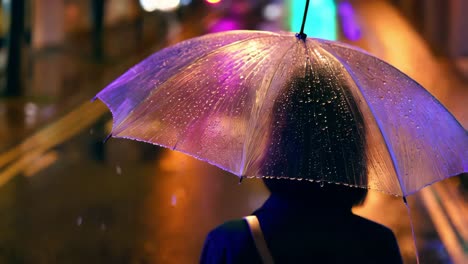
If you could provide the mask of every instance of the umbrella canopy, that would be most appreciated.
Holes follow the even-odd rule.
[[[437,100],[416,82],[392,66],[362,50],[342,43],[310,38],[302,39],[291,33],[278,33],[259,31],[231,31],[197,37],[159,51],[132,68],[95,96],[105,103],[114,115],[112,136],[148,142],[186,153],[242,177],[282,177],[292,179],[335,183],[373,189],[396,195],[406,196],[430,184],[467,171],[468,141],[467,132]],[[360,148],[364,149],[363,163],[336,166],[356,159]],[[310,140],[320,136],[319,143]],[[360,166],[366,166],[363,174]]]

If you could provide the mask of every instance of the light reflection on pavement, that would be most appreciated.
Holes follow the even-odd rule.
[[[267,196],[267,192],[260,181],[251,181],[247,180],[238,185],[238,178],[213,166],[177,152],[165,151],[157,167],[157,175],[153,178],[154,182],[152,190],[146,201],[145,222],[148,227],[148,237],[144,244],[144,248],[151,257],[152,263],[193,263],[197,261],[203,244],[203,240],[209,230],[229,219],[238,218],[249,214],[256,208],[261,205]],[[166,245],[163,247],[158,243],[162,242]]]

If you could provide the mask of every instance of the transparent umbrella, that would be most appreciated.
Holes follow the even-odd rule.
[[[240,177],[267,177],[340,184],[376,190],[403,197],[409,211],[405,197],[428,185],[468,171],[468,133],[441,103],[416,82],[392,66],[360,49],[341,43],[305,37],[304,26],[309,2],[307,0],[300,33],[253,31],[231,31],[207,35],[185,41],[156,53],[132,68],[95,96],[106,104],[113,114],[112,136],[148,142],[182,152],[215,165]]]
[[[278,33],[259,31],[231,31],[207,35],[185,41],[156,53],[132,68],[95,96],[108,106],[114,117],[112,136],[148,142],[186,153],[215,165],[240,177],[276,177],[342,184],[373,189],[391,194],[405,197],[430,184],[467,171],[468,141],[467,132],[437,100],[416,82],[392,66],[362,50],[340,43],[286,33]],[[343,171],[336,167],[334,161],[316,163],[319,154],[340,151],[343,159],[348,159],[347,150],[340,147],[340,142],[346,138],[346,126],[341,126],[345,132],[339,135],[332,134],[334,115],[346,115],[350,119],[362,118],[364,125],[363,134],[367,175],[362,176],[357,169],[347,168]],[[296,144],[301,151],[307,150],[312,155],[285,155],[271,147],[279,143],[278,131],[286,129],[280,123],[278,116],[292,115],[318,133],[328,133],[329,140],[320,145],[306,146],[311,133],[291,134],[294,138],[286,140],[286,144]],[[300,107],[285,107],[293,104],[309,104],[313,112],[304,119]],[[301,169],[281,169],[307,166],[316,173],[306,173]],[[308,80],[302,85],[296,85],[299,77]],[[330,115],[328,108],[331,104],[338,109]]]

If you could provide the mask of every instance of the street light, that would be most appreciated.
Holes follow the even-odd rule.
[[[163,11],[167,12],[175,10],[180,4],[180,0],[140,0],[140,4],[145,11],[150,12],[157,10]]]
[[[207,3],[212,4],[217,4],[221,2],[221,0],[205,0]]]

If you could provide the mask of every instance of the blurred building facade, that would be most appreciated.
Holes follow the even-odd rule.
[[[433,50],[440,55],[447,56],[464,76],[468,78],[468,15],[468,1],[464,0],[390,0],[412,23],[419,32],[427,41]]]
[[[142,8],[141,1],[135,0],[0,0],[0,29],[0,96],[21,96],[27,93],[29,82],[36,74],[38,69],[53,69],[58,70],[63,67],[62,59],[55,59],[59,56],[80,56],[85,60],[101,61],[109,58],[126,57],[136,53],[138,49],[148,48],[154,43],[158,43],[167,33],[170,15],[158,10],[147,12]],[[36,62],[38,57],[46,55],[55,57],[47,60],[48,67],[37,67]],[[40,76],[52,76],[54,72],[46,73],[40,70]],[[57,62],[55,67],[51,65],[53,60]],[[53,53],[61,55],[54,56]]]

